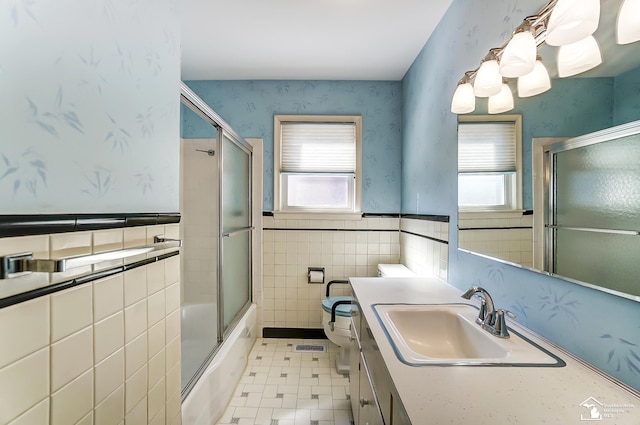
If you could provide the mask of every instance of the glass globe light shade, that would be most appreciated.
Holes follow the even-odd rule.
[[[499,93],[501,89],[502,77],[499,72],[499,66],[497,60],[494,59],[485,61],[482,63],[476,75],[473,86],[474,90],[474,95],[478,97],[489,97]]]
[[[475,110],[475,105],[476,99],[473,90],[473,86],[467,82],[468,83],[459,84],[456,89],[452,101],[451,108],[451,112],[457,114],[464,114],[472,112]]]
[[[529,97],[545,92],[551,88],[551,81],[547,70],[540,60],[537,60],[532,71],[528,74],[522,76],[518,78],[517,85],[518,96],[522,98]]]
[[[589,70],[600,64],[602,60],[599,47],[593,36],[589,36],[577,42],[559,47],[557,59],[559,77],[569,77]]]
[[[514,101],[512,93],[510,88],[508,84],[503,83],[499,93],[493,96],[489,97],[488,102],[488,114],[497,114],[501,113],[506,112],[514,108]]]
[[[576,42],[594,33],[599,24],[600,12],[600,0],[558,0],[551,13],[546,31],[546,44],[553,46],[562,46]]]
[[[624,0],[619,10],[616,26],[616,38],[618,44],[629,44],[640,40],[640,0]]]
[[[527,74],[533,70],[536,61],[537,51],[536,41],[531,31],[523,31],[515,34],[506,46],[500,59],[499,71],[502,76],[509,78],[514,78]]]

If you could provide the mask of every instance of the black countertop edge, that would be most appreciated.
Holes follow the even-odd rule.
[[[24,236],[71,232],[112,229],[139,226],[157,225],[179,223],[181,218],[180,213],[173,212],[171,213],[112,213],[80,214],[36,214],[14,215],[0,215],[0,237]]]
[[[74,287],[101,279],[124,272],[178,255],[180,251],[174,251],[154,257],[146,259],[133,263],[98,271],[87,275],[35,289],[0,299],[0,309],[24,302]]]

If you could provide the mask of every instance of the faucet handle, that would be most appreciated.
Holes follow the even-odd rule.
[[[496,312],[495,323],[494,325],[495,335],[502,338],[508,338],[510,337],[506,323],[505,319],[505,315],[506,315],[513,319],[517,316],[510,311],[502,309],[497,309]]]
[[[484,324],[486,317],[487,310],[486,306],[486,302],[482,297],[478,297],[480,300],[480,304],[478,316],[475,322],[481,325]]]

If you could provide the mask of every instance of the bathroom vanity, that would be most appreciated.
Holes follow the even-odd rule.
[[[350,283],[357,302],[352,308],[351,342],[351,400],[355,424],[360,425],[501,424],[512,423],[537,425],[543,423],[577,424],[595,420],[617,425],[637,425],[640,421],[640,394],[543,339],[511,320],[506,320],[511,338],[499,338],[487,332],[472,320],[477,316],[479,302],[461,299],[462,292],[439,278],[351,278]],[[446,338],[451,332],[465,334],[470,340],[460,344],[461,338]],[[462,325],[452,325],[439,319],[452,317]],[[410,314],[407,324],[402,323],[404,313]],[[437,338],[449,339],[438,345]],[[414,326],[418,318],[425,322]],[[416,310],[425,316],[414,316]],[[390,311],[402,314],[388,316]],[[438,332],[431,332],[430,328],[436,327]]]

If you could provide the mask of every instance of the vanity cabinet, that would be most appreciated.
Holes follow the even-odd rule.
[[[351,316],[350,377],[350,396],[355,425],[411,425],[407,415],[393,386],[392,381],[366,319],[362,316],[357,303],[352,305]]]

